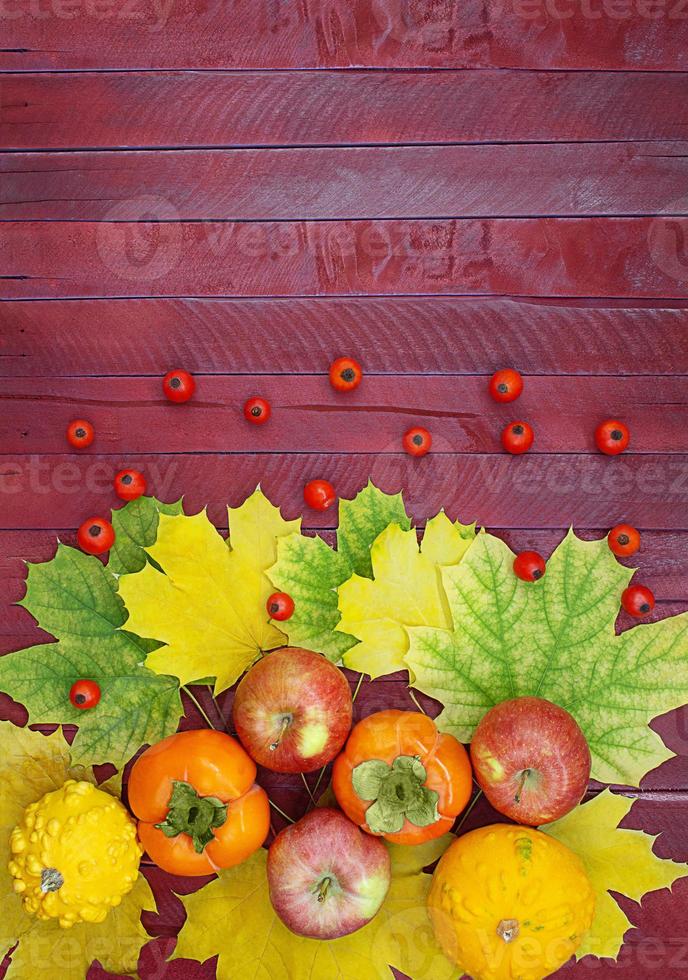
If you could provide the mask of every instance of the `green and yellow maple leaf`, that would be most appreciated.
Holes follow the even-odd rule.
[[[513,552],[500,540],[488,534],[480,534],[460,565],[442,569],[442,578],[453,621],[453,630],[431,627],[409,627],[410,646],[406,659],[418,689],[442,702],[444,710],[437,722],[466,743],[487,709],[506,699],[534,694],[560,704],[574,715],[586,735],[593,758],[593,777],[602,782],[637,785],[644,774],[672,756],[648,724],[654,717],[688,702],[688,614],[637,627],[617,636],[614,629],[622,591],[634,572],[616,562],[605,541],[582,542],[570,531],[549,559],[546,575],[538,583],[524,583],[513,574]]]
[[[370,483],[352,500],[340,499],[336,552],[321,538],[293,534],[279,539],[277,563],[268,571],[276,590],[287,592],[295,601],[295,612],[286,624],[290,643],[320,652],[336,663],[356,642],[353,637],[335,629],[340,618],[336,590],[354,573],[372,578],[371,548],[378,535],[392,522],[407,530],[411,526],[400,494],[388,495]]]
[[[156,539],[160,514],[177,515],[182,513],[182,500],[169,504],[163,503],[152,497],[143,496],[112,512],[112,524],[115,531],[115,541],[109,553],[108,568],[112,573],[119,575],[136,572],[142,569],[148,560],[145,549],[153,544]]]
[[[101,924],[79,923],[69,930],[62,929],[56,921],[44,922],[26,914],[13,888],[7,866],[10,859],[9,835],[19,821],[26,806],[38,800],[46,793],[62,786],[66,780],[72,778],[96,782],[91,769],[71,768],[69,748],[59,732],[47,736],[0,721],[0,908],[0,958],[17,943],[6,976],[8,980],[31,980],[44,975],[60,976],[60,980],[83,980],[92,962],[97,959],[107,971],[134,976],[141,947],[150,940],[141,923],[141,912],[155,910],[155,903],[148,882],[140,875],[133,889]]]
[[[631,926],[629,919],[610,894],[611,889],[638,902],[650,891],[672,886],[677,879],[688,874],[688,866],[656,857],[651,849],[655,838],[637,830],[619,829],[619,824],[628,814],[634,801],[606,790],[589,802],[576,808],[563,818],[541,829],[577,853],[585,865],[596,895],[596,907],[592,927],[577,952],[577,959],[587,955],[617,958],[625,933]]]
[[[273,588],[265,572],[276,560],[277,539],[300,530],[300,520],[286,521],[258,488],[239,508],[229,510],[230,542],[224,540],[203,511],[193,516],[161,514],[156,541],[144,549],[152,561],[135,574],[122,576],[119,587],[129,615],[127,628],[166,645],[148,654],[145,665],[158,674],[172,674],[185,684],[207,677],[215,678],[215,691],[220,692],[231,686],[262,652],[284,645],[287,636],[269,622],[265,604]]]
[[[117,591],[117,578],[97,559],[60,543],[52,561],[28,566],[26,597],[20,603],[30,611],[40,626],[57,637],[57,642],[38,645],[0,657],[0,687],[28,709],[30,723],[73,724],[79,727],[71,750],[74,761],[84,764],[110,762],[119,768],[145,743],[155,742],[176,730],[182,711],[178,682],[172,676],[159,676],[141,663],[154,645],[125,630],[126,612]],[[72,707],[68,696],[73,683],[83,677],[97,681],[103,694],[96,710],[85,712]]]
[[[261,849],[240,866],[220,872],[218,878],[200,891],[181,898],[187,912],[187,919],[179,935],[174,957],[205,960],[218,955],[217,980],[300,980],[392,980],[391,966],[418,980],[449,980],[457,974],[435,943],[426,908],[426,899],[432,877],[422,869],[436,861],[453,839],[449,834],[439,839],[412,847],[390,846],[393,880],[389,893],[378,915],[367,925],[351,935],[332,941],[311,940],[291,933],[276,916],[270,903],[266,873],[266,851]]]
[[[376,677],[403,669],[407,666],[404,658],[408,650],[407,627],[423,625],[449,630],[453,622],[441,580],[441,567],[459,564],[475,538],[475,527],[452,523],[443,511],[436,516],[428,521],[420,547],[415,530],[404,530],[397,524],[390,524],[376,539],[371,549],[372,579],[355,574],[340,586],[338,593],[341,618],[335,629],[358,638],[359,643],[344,655],[345,666]]]

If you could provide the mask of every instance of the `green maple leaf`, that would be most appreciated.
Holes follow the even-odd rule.
[[[152,546],[156,539],[160,513],[174,516],[183,513],[181,500],[170,504],[163,503],[154,498],[143,496],[112,512],[112,524],[115,531],[115,541],[109,554],[108,569],[116,575],[139,572],[151,559],[147,556],[145,549]]]
[[[156,674],[142,665],[148,653],[160,645],[121,630],[128,616],[117,591],[117,578],[97,559],[60,543],[54,558],[46,563],[28,565],[27,592],[21,603],[34,617],[40,626],[58,639],[0,657],[0,687],[28,709],[30,723],[73,724],[79,727],[71,750],[75,764],[110,762],[120,768],[145,743],[155,742],[176,730],[182,711],[178,681],[170,676]],[[95,709],[81,711],[70,705],[69,690],[78,679],[94,679],[101,688],[101,700]]]
[[[295,611],[290,620],[280,626],[287,629],[290,643],[321,652],[336,663],[356,642],[354,637],[334,630],[339,620],[337,589],[355,573],[372,579],[370,549],[379,534],[392,522],[407,531],[410,527],[410,520],[405,509],[401,493],[394,495],[385,494],[370,482],[353,500],[341,500],[339,507],[339,528],[337,534],[337,551],[332,550],[320,537],[306,537],[300,534],[292,534],[278,541],[278,559],[268,573],[277,590],[287,592],[295,601]]]
[[[583,542],[570,531],[549,560],[546,575],[538,583],[524,583],[513,574],[513,554],[503,542],[488,534],[478,536],[460,565],[443,569],[442,575],[455,629],[409,627],[410,647],[406,660],[415,677],[414,686],[441,701],[445,707],[438,723],[467,743],[480,719],[497,702],[524,695],[536,695],[561,705],[573,714],[587,737],[593,760],[593,777],[603,782],[638,785],[641,777],[673,755],[647,725],[655,717],[688,702],[688,613],[631,629],[617,637],[614,627],[622,592],[634,571],[617,563],[605,541]]]

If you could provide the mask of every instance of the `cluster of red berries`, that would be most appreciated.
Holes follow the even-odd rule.
[[[650,613],[655,606],[655,597],[650,589],[642,585],[633,585],[625,589],[621,597],[621,604],[625,611],[635,617],[640,618]],[[640,533],[629,524],[620,524],[611,529],[607,537],[609,548],[616,556],[627,557],[634,554],[640,548]],[[541,579],[546,571],[546,563],[542,556],[534,551],[523,551],[516,556],[513,565],[514,572],[522,581],[535,582]]]
[[[630,440],[629,428],[620,420],[610,419],[598,424],[594,436],[596,445],[599,451],[607,455],[618,455],[628,447]],[[524,385],[523,379],[518,371],[510,369],[496,371],[489,382],[489,391],[494,400],[500,403],[508,403],[514,401],[521,395]],[[534,441],[534,433],[532,428],[527,422],[519,420],[508,424],[501,432],[501,441],[504,449],[513,454],[522,454],[530,449]]]

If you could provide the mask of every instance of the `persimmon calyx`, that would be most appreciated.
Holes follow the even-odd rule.
[[[181,781],[173,781],[173,788],[169,803],[169,810],[165,820],[155,826],[168,837],[175,837],[183,833],[192,839],[196,853],[202,853],[204,849],[214,838],[213,830],[223,826],[227,818],[228,805],[214,797],[200,797],[196,790],[189,784]]]
[[[372,801],[365,814],[368,827],[374,833],[395,833],[401,830],[406,820],[418,827],[425,827],[439,821],[438,802],[439,796],[437,792],[426,787],[427,772],[420,759],[414,756],[399,755],[391,765],[382,760],[372,759],[361,763],[353,769],[352,776],[353,787],[360,799]]]

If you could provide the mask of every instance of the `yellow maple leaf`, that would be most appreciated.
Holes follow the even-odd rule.
[[[443,511],[427,523],[420,549],[415,530],[402,530],[398,524],[392,524],[379,535],[370,550],[374,580],[355,574],[339,588],[339,607],[341,618],[335,629],[356,637],[360,642],[344,654],[343,660],[346,667],[368,674],[373,678],[407,668],[404,657],[410,648],[406,626],[428,626],[451,629],[452,621],[440,574],[440,567],[458,564],[474,540],[476,528],[451,522]]]
[[[148,563],[140,572],[120,578],[119,590],[130,616],[124,627],[140,636],[161,641],[166,645],[147,656],[146,666],[160,674],[177,676],[183,685],[207,677],[214,677],[216,694],[230,687],[263,652],[285,644],[286,636],[269,622],[265,601],[274,590],[265,572],[276,561],[277,538],[300,530],[300,519],[287,522],[258,488],[238,509],[229,508],[230,543],[224,540],[203,511],[193,516],[161,514],[156,543],[145,550],[162,571]]]
[[[0,957],[18,942],[7,973],[7,980],[34,980],[39,976],[56,975],[62,980],[83,980],[92,962],[97,958],[106,970],[119,974],[135,974],[140,949],[150,939],[140,922],[142,910],[155,911],[155,904],[148,882],[140,875],[134,887],[100,924],[78,923],[68,930],[62,929],[56,921],[44,922],[26,914],[12,887],[12,880],[7,867],[10,857],[9,839],[26,806],[73,778],[96,782],[91,769],[70,768],[69,748],[60,731],[47,737],[26,728],[19,728],[8,722],[0,722],[0,909]],[[100,788],[109,789],[110,780]]]
[[[578,958],[588,955],[616,958],[622,946],[624,934],[632,924],[609,892],[613,890],[638,902],[650,891],[671,886],[678,878],[688,874],[688,866],[656,857],[651,849],[655,838],[641,831],[619,828],[619,824],[627,815],[634,801],[605,790],[590,802],[576,808],[563,818],[541,829],[577,853],[585,865],[596,895],[596,908],[592,927],[576,954]]]
[[[349,936],[330,941],[311,940],[294,935],[277,918],[270,903],[266,873],[266,851],[261,849],[240,866],[220,872],[219,877],[200,891],[181,898],[187,912],[187,919],[179,935],[174,957],[206,960],[218,954],[217,980],[334,980],[392,980],[391,966],[418,980],[449,980],[456,972],[435,943],[426,908],[426,899],[432,877],[422,870],[441,855],[453,838],[446,836],[414,847],[390,846],[393,878],[389,893],[379,913],[368,925]]]

